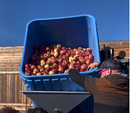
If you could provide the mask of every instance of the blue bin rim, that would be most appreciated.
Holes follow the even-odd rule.
[[[28,22],[26,27],[30,25],[29,24],[35,21],[45,20],[49,20],[62,19],[73,18],[86,16],[92,18],[95,22],[95,17],[91,15],[87,14],[83,14],[81,15],[66,16],[60,17],[46,18],[39,18],[33,19]]]

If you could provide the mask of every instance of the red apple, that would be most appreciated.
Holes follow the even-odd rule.
[[[50,52],[51,49],[48,47],[46,47],[46,51],[49,52]]]
[[[85,49],[88,50],[86,51],[92,53],[92,49],[90,48]]]
[[[60,55],[59,54],[58,59],[62,58],[62,55]]]
[[[74,57],[75,53],[72,51],[70,56],[73,57]]]
[[[43,74],[41,75],[46,75],[46,72],[44,71],[40,72]]]
[[[30,70],[26,70],[25,73],[25,75],[31,75],[32,73],[32,71]]]
[[[60,49],[61,48],[61,44],[57,44],[57,46],[56,47]]]
[[[36,68],[34,69],[33,70],[33,74],[35,74],[35,75],[40,71]]]
[[[25,67],[25,71],[30,70],[30,67]]]
[[[91,53],[92,52],[87,52],[88,57]]]
[[[89,59],[89,56],[85,56],[84,58],[85,60]]]
[[[78,65],[76,65],[75,68],[79,73],[80,70],[80,66]]]
[[[75,66],[72,62],[69,66],[69,69],[75,69]]]
[[[81,67],[81,64],[79,64],[77,65]]]
[[[53,69],[54,73],[57,74],[58,73],[58,69]]]
[[[49,57],[47,53],[44,54],[44,59],[48,59]]]
[[[79,51],[77,54],[79,57],[83,57],[83,53]]]
[[[55,51],[51,50],[51,56],[54,56],[54,52]]]
[[[64,56],[63,54],[62,58],[65,59],[67,59],[65,54]]]
[[[47,60],[46,63],[46,64],[51,65],[51,60]]]
[[[80,62],[79,60],[75,63],[80,64],[81,64],[81,60]]]
[[[66,53],[66,58],[69,59],[70,53]]]
[[[61,57],[59,56],[57,60],[58,62],[62,62],[63,61],[63,57]]]
[[[83,59],[84,59],[81,55],[79,58],[79,62],[80,61]]]
[[[80,70],[79,72],[83,72],[85,70],[81,69]]]
[[[73,51],[76,52],[77,50],[77,48],[74,48]]]
[[[57,62],[56,58],[51,58],[51,63],[54,64],[52,63],[57,63]]]
[[[66,49],[66,47],[62,47],[62,50]]]
[[[58,52],[59,54],[60,49],[59,48],[55,48],[54,51],[54,52]]]
[[[83,48],[82,47],[78,47],[78,50],[83,50]]]
[[[90,58],[91,60],[95,58],[94,57],[91,53],[89,56],[89,60]]]
[[[37,67],[39,70],[43,68],[42,67],[41,65],[37,65]]]
[[[86,64],[90,64],[91,63],[91,59],[87,59],[86,62]]]
[[[67,67],[68,63],[68,60],[63,60],[62,65],[63,67]]]
[[[30,67],[29,64],[25,64],[25,67],[28,68]]]
[[[42,75],[42,72],[39,72],[35,75]]]
[[[81,59],[81,64],[85,64],[86,62],[86,60],[85,59]]]
[[[60,65],[59,64],[58,71],[61,73],[65,72],[64,71],[64,67]]]
[[[66,53],[66,51],[65,53],[62,49],[60,52],[60,55],[65,55]]]
[[[45,72],[48,74],[51,69],[50,67],[49,67],[45,69]]]
[[[53,63],[52,66],[54,68],[58,68],[58,64],[57,63]]]
[[[87,65],[86,64],[82,64],[80,68],[85,71],[87,69]]]
[[[49,74],[55,74],[53,70],[51,70],[50,69]]]
[[[79,60],[78,56],[75,55],[72,59],[74,61],[78,61]]]

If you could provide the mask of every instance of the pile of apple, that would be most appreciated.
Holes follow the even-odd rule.
[[[73,68],[77,70],[79,72],[87,71],[87,67],[94,61],[94,56],[92,54],[92,49],[90,48],[84,48],[80,47],[72,49],[68,47],[62,47],[61,44],[57,44],[57,45],[44,46],[46,45],[39,46],[34,46],[34,52],[30,59],[30,60],[29,64],[26,64],[25,67],[25,73],[26,75],[30,75],[34,76],[41,75],[58,74],[65,73],[66,70]]]

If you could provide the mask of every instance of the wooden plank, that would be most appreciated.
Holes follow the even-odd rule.
[[[15,83],[14,87],[15,89],[14,93],[15,91],[15,95],[14,102],[17,103],[18,101],[18,97],[17,99],[18,93],[18,85],[19,87],[18,75],[14,74],[14,79]]]
[[[23,49],[23,46],[1,46],[0,49],[9,49],[13,48],[18,49]]]
[[[24,84],[24,82],[22,82],[22,91],[26,91],[27,90]],[[26,103],[26,95],[22,94],[23,99],[23,103]]]
[[[16,63],[14,64],[0,64],[1,67],[14,66],[19,66],[20,64],[21,63]]]
[[[1,99],[0,97],[0,103],[24,103],[25,105],[26,101],[26,96],[19,91],[26,91],[26,88],[21,78],[19,73],[17,72],[18,73],[14,73],[10,72],[12,73],[1,73],[0,76],[0,82],[1,80],[0,85],[0,91],[1,89],[0,95]],[[29,103],[30,99],[28,97],[27,99],[27,103]]]
[[[19,74],[19,71],[3,71],[5,72],[0,72],[0,74],[4,75],[7,74]]]
[[[11,69],[15,68],[19,68],[20,67],[20,63],[18,64],[0,64],[0,69],[3,68],[3,69],[6,68],[4,69],[9,68],[13,68]]]
[[[2,102],[2,86],[3,88],[2,79],[2,75],[0,75],[0,102]]]
[[[7,57],[5,56],[10,57],[21,57],[22,56],[22,52],[18,52],[14,53],[12,52],[8,53],[2,52],[0,54],[1,57]]]
[[[22,88],[21,86],[21,91],[25,91],[24,88],[25,87],[23,81],[21,83]],[[25,103],[24,100],[24,94],[22,94],[21,97],[21,102],[24,103]]]
[[[11,95],[9,94],[11,93],[10,88],[10,77],[12,77],[8,74],[6,75],[7,76],[7,80],[6,83],[7,85],[6,90],[7,88],[6,97],[7,100],[6,101],[8,104],[10,101],[11,96],[10,98]]]
[[[15,76],[17,77],[16,87],[17,86],[15,94],[17,94],[16,103],[21,103],[21,98],[20,93],[21,87],[21,83],[22,79],[21,81],[20,77],[21,79],[20,74],[16,74]]]
[[[7,76],[3,75],[2,74],[3,78],[2,83],[3,84],[2,91],[2,101],[3,103],[6,102],[6,91],[7,93],[6,84],[6,80]]]
[[[10,83],[11,86],[10,87],[11,92],[10,95],[11,99],[10,97],[10,101],[12,104],[15,100],[15,82],[14,75],[16,74],[11,74],[11,78]]]
[[[1,64],[6,63],[4,64],[13,63],[21,63],[21,60],[0,60],[0,64],[3,63]]]
[[[15,52],[8,53],[10,52],[6,52],[2,51],[4,52],[0,52],[0,56],[9,56],[10,57],[15,56],[13,57],[18,56],[20,56],[18,57],[22,56],[22,52],[20,52],[22,51],[18,52],[13,53]]]
[[[17,56],[15,55],[10,56],[12,55],[0,55],[0,60],[8,59],[6,60],[10,59],[8,60],[14,59],[18,59],[18,60],[22,58],[22,55]]]
[[[0,71],[19,71],[19,67],[16,68],[16,67],[9,68],[7,67],[5,68],[0,68]]]
[[[127,41],[111,41],[103,42],[99,42],[100,47],[103,47],[104,43],[106,45],[104,46],[109,46],[113,48],[114,47],[129,47],[129,40],[125,40]]]
[[[12,49],[0,49],[0,52],[4,52],[2,51],[10,53],[15,52],[22,52],[24,51],[20,49],[16,49],[10,48]]]
[[[11,56],[13,57],[9,56],[0,56],[0,60],[20,60],[21,58],[21,56]]]
[[[129,51],[129,48],[111,48],[115,50],[113,51],[119,51],[124,50],[125,51]],[[100,50],[103,50],[103,48],[100,48]]]
[[[18,103],[23,103],[22,98],[23,100],[23,93],[19,92],[23,90],[21,89],[26,86],[22,86],[22,84],[23,82],[21,77],[19,73],[18,75],[18,82],[17,80],[18,87],[17,91],[18,97],[17,95],[18,99],[17,97]]]
[[[18,64],[14,65],[16,64],[0,64],[0,68],[19,68],[20,67],[20,63]]]
[[[23,50],[23,46],[2,46],[1,45],[0,50],[13,50],[11,49],[16,50]]]
[[[20,53],[18,54],[23,53],[23,50],[17,49],[19,50],[11,49],[7,49],[1,50],[0,48],[0,54],[16,54]]]

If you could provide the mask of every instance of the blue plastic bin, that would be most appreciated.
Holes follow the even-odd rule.
[[[92,53],[94,56],[94,61],[96,61],[100,62],[99,43],[97,35],[96,24],[95,19],[93,16],[89,15],[78,15],[74,16],[69,16],[65,17],[53,18],[35,19],[29,22],[26,27],[25,37],[24,44],[23,52],[21,61],[20,70],[20,74],[23,81],[28,91],[71,91],[84,92],[85,90],[75,83],[70,79],[68,74],[62,74],[46,75],[32,76],[28,76],[24,74],[25,70],[25,64],[29,64],[29,60],[33,53],[33,47],[37,45],[48,45],[61,44],[62,46],[74,48],[81,47],[87,48],[91,48],[92,49]],[[98,68],[96,68],[92,70],[87,72],[79,72],[85,76],[94,77],[99,77],[99,74],[94,71]],[[33,103],[35,107],[39,106],[37,104],[33,102]],[[93,104],[93,99],[92,102]]]
[[[94,56],[94,61],[96,61],[100,62],[99,43],[97,35],[96,24],[95,19],[93,16],[89,15],[78,15],[74,16],[71,16],[55,18],[35,19],[31,21],[27,24],[26,29],[22,58],[20,68],[20,74],[25,85],[27,89],[27,90],[32,91],[86,91],[70,79],[68,74],[62,74],[46,75],[32,76],[28,76],[24,74],[25,64],[29,64],[29,60],[33,53],[33,47],[36,45],[48,45],[61,44],[62,46],[74,48],[81,47],[88,48],[88,47],[92,49],[92,53]],[[98,73],[94,72],[97,68],[87,72],[79,72],[82,74],[86,76],[94,77],[98,77],[99,75]]]

